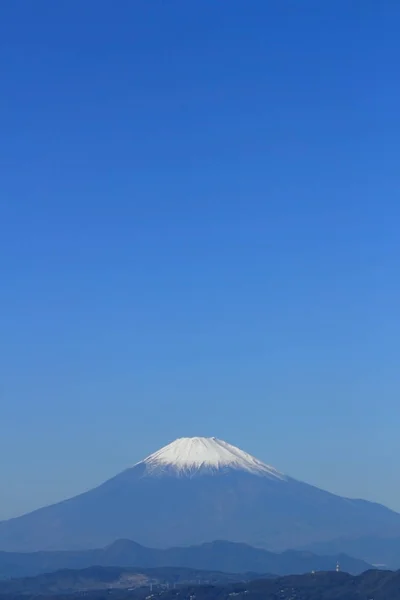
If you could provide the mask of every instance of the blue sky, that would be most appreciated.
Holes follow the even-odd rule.
[[[381,501],[400,511],[399,360],[400,319],[399,152],[400,123],[398,78],[400,9],[398,1],[192,0],[80,1],[3,0],[0,7],[1,80],[0,209],[0,428],[1,519],[74,494],[103,481],[178,436],[215,435],[241,447],[291,475],[339,493]]]

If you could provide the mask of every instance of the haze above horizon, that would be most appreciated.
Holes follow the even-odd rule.
[[[88,490],[178,437],[214,436],[231,443],[286,474],[342,495],[378,501],[400,512],[400,494],[395,477],[400,467],[398,344],[400,331],[398,138],[400,134],[398,81],[400,5],[394,2],[336,2],[172,0],[66,3],[5,0],[0,7],[0,41],[2,52],[0,219],[1,303],[0,332],[1,482],[0,520]]]

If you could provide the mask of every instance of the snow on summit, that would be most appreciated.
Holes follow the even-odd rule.
[[[261,476],[265,476],[282,480],[287,479],[284,475],[272,467],[260,461],[254,457],[238,448],[214,437],[210,438],[202,437],[193,437],[191,438],[180,438],[147,457],[140,464],[145,465],[147,474],[151,475],[164,474],[168,473],[178,475],[213,473],[229,470],[243,471]]]

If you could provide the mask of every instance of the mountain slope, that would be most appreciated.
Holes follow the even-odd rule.
[[[244,544],[219,541],[196,546],[159,549],[146,548],[130,540],[120,540],[105,548],[97,550],[53,552],[13,553],[0,552],[0,577],[19,577],[36,575],[60,569],[80,569],[95,565],[103,566],[152,568],[175,567],[211,571],[215,570],[230,573],[272,573],[279,575],[310,572],[314,570],[333,570],[338,562],[344,571],[356,574],[368,570],[371,566],[364,562],[345,555],[327,556],[318,556],[310,552],[300,551],[287,551],[281,554],[276,554]]]
[[[0,550],[25,551],[103,547],[120,538],[136,539],[140,544],[155,547],[168,547],[172,545],[191,545],[219,539],[243,542],[276,550],[302,546],[341,537],[400,535],[400,515],[382,506],[364,501],[345,499],[288,477],[237,448],[213,438],[184,438],[173,443],[98,487],[81,495],[12,520],[0,523]]]

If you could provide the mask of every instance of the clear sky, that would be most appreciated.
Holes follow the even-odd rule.
[[[0,7],[0,481],[0,519],[77,493],[105,480],[176,437],[198,435],[222,437],[293,476],[342,494],[377,500],[400,510],[399,362],[400,250],[400,79],[400,3],[396,0],[221,0],[61,0],[2,0]]]

